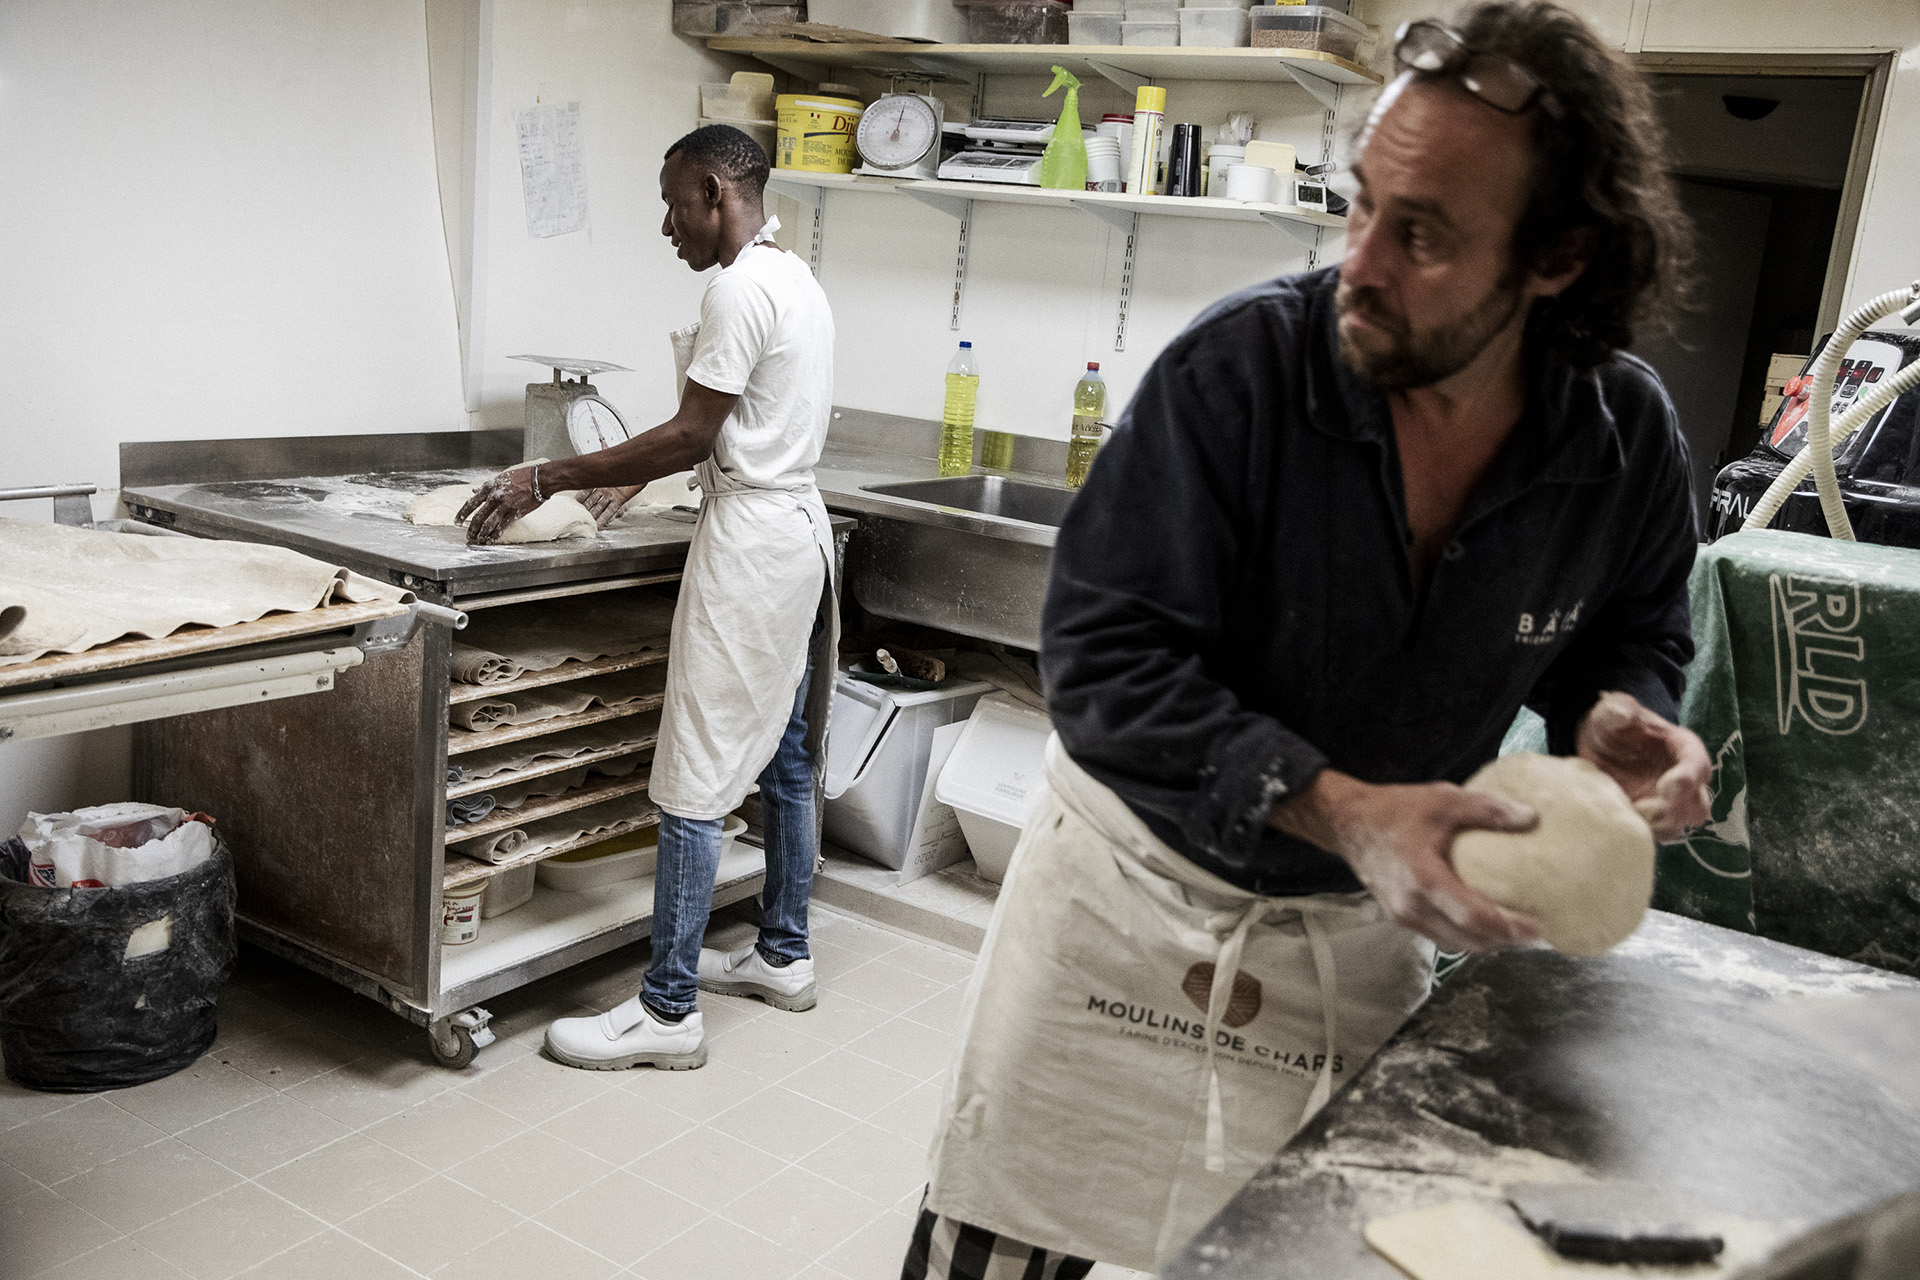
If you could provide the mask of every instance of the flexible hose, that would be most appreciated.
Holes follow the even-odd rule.
[[[1855,340],[1874,322],[1915,302],[1916,292],[1911,286],[1874,297],[1849,314],[1828,341],[1808,375],[1809,399],[1808,435],[1804,447],[1773,482],[1741,527],[1764,528],[1811,469],[1830,536],[1851,542],[1855,538],[1839,489],[1833,458],[1834,437],[1830,417],[1832,390],[1838,365]],[[1849,410],[1842,421],[1856,427],[1867,419],[1860,413],[1871,402],[1889,403],[1904,387],[1898,374]]]
[[[1915,361],[1857,402],[1831,428],[1828,458],[1836,447],[1884,407],[1906,391],[1920,385],[1920,361]],[[1811,430],[1809,445],[1788,462],[1786,466],[1743,522],[1742,528],[1764,528],[1774,517],[1786,499],[1804,480],[1812,467]],[[1846,526],[1850,537],[1850,519]]]

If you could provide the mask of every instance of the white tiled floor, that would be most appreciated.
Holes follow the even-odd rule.
[[[824,990],[817,1010],[787,1015],[754,1001],[702,996],[712,1053],[700,1071],[592,1073],[561,1067],[538,1051],[550,1019],[608,1007],[632,994],[645,964],[644,946],[624,950],[489,1003],[500,1039],[462,1073],[433,1065],[419,1030],[298,968],[249,952],[222,999],[220,1040],[195,1067],[148,1086],[91,1096],[41,1094],[0,1082],[0,1280],[225,1280],[365,1280],[425,1276],[554,1280],[895,1280],[924,1180],[924,1156],[971,958],[814,906],[814,951]],[[719,926],[716,945],[750,937],[747,925]],[[1094,1275],[1112,1280],[1132,1274],[1101,1266]]]

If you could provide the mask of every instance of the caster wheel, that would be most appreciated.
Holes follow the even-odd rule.
[[[452,1025],[450,1021],[435,1024],[429,1028],[429,1046],[435,1061],[441,1065],[453,1069],[463,1069],[470,1065],[474,1059],[477,1049],[472,1033],[463,1027]]]

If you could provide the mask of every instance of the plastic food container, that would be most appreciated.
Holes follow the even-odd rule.
[[[462,945],[473,942],[477,938],[480,928],[482,902],[486,886],[484,881],[478,881],[444,892],[441,941],[443,946]]]
[[[607,840],[539,862],[536,866],[538,884],[560,892],[581,892],[614,883],[654,874],[657,866],[658,828],[654,827]],[[721,858],[730,853],[738,836],[747,829],[746,821],[736,815],[728,815],[723,826]]]
[[[856,157],[854,138],[864,107],[858,100],[814,94],[789,94],[776,97],[777,136],[773,167],[815,172],[852,173]]]
[[[481,919],[490,919],[514,910],[530,901],[535,891],[537,864],[529,863],[493,875],[487,879],[481,907]]]
[[[808,0],[808,17],[811,22],[892,37],[950,43],[966,42],[968,21],[966,11],[951,0]]]
[[[1181,0],[1182,7],[1203,9],[1232,7],[1247,11],[1251,6],[1252,0]]]
[[[971,0],[968,10],[968,38],[971,43],[998,44],[1062,44],[1067,42],[1069,7],[1065,0]]]
[[[1150,21],[1125,21],[1122,25],[1122,44],[1129,46],[1177,46],[1180,42],[1180,25],[1177,20],[1168,22]]]
[[[1242,145],[1225,143],[1219,143],[1212,146],[1207,156],[1207,169],[1208,173],[1206,194],[1210,197],[1225,198],[1226,186],[1226,170],[1233,165],[1245,163],[1246,148]]]
[[[1179,0],[1125,0],[1124,19],[1130,22],[1153,22],[1178,23]]]
[[[824,835],[849,851],[896,870],[903,865],[924,789],[935,730],[968,717],[982,696],[993,693],[993,686],[982,682],[951,681],[944,687],[918,692],[889,691],[841,675],[836,679],[824,782],[825,802]]]
[[[1072,12],[1079,15],[1096,14],[1115,16],[1124,16],[1125,0],[1076,0]]]
[[[954,809],[982,879],[1002,883],[1030,806],[1045,791],[1044,753],[1051,726],[1046,714],[1002,693],[980,699],[936,784],[935,798]]]
[[[1080,45],[1114,46],[1121,44],[1123,20],[1118,13],[1105,13],[1083,12],[1077,9],[1068,14],[1069,34],[1069,44]]]
[[[1251,43],[1254,47],[1279,48],[1325,52],[1351,61],[1357,57],[1359,44],[1368,31],[1365,25],[1335,9],[1316,5],[1261,5],[1251,8]]]
[[[711,36],[749,33],[761,26],[803,22],[804,7],[799,4],[768,4],[739,0],[674,0],[672,28],[676,33],[699,36]]]
[[[1237,7],[1184,7],[1179,10],[1180,44],[1184,46],[1226,48],[1246,46],[1249,42],[1250,28],[1248,10]]]

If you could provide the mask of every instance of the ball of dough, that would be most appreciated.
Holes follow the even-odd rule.
[[[498,540],[504,544],[520,544],[597,536],[599,530],[594,517],[570,492],[550,497],[544,504],[506,527]],[[457,513],[479,488],[474,485],[453,485],[434,490],[415,499],[403,514],[409,523],[430,526],[452,526],[458,524]]]
[[[1618,785],[1600,769],[1583,759],[1516,753],[1489,762],[1466,782],[1466,789],[1494,793],[1533,807],[1541,819],[1534,830],[1522,834],[1471,829],[1457,835],[1452,846],[1452,863],[1461,880],[1505,908],[1528,915],[1539,924],[1545,940],[1557,950],[1575,956],[1596,956],[1626,939],[1639,926],[1651,898],[1656,848],[1650,829]]]

